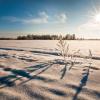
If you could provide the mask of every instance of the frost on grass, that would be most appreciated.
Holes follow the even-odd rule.
[[[72,68],[77,62],[77,57],[84,57],[85,60],[89,59],[88,60],[89,67],[92,63],[92,53],[90,49],[89,51],[89,55],[88,56],[84,56],[80,51],[80,49],[73,51],[75,52],[70,53],[70,47],[68,43],[66,43],[66,42],[61,35],[60,35],[57,46],[59,48],[55,49],[58,51],[58,55],[62,57],[62,59],[60,59],[61,62],[65,64],[66,65],[62,68],[64,69],[61,69],[62,74],[61,79],[62,79],[68,70],[69,72]]]

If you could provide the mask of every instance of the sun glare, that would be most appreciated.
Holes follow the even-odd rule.
[[[100,23],[100,8],[99,8],[95,6],[94,5],[93,3],[92,8],[88,16],[89,18],[90,16],[90,19],[97,23]]]
[[[96,22],[100,22],[100,13],[96,15],[95,14],[94,18]]]

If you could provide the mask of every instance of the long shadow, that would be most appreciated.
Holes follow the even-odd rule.
[[[57,52],[56,51],[54,52],[47,51],[49,52],[45,51],[33,50],[28,50],[31,52],[35,54],[39,54],[37,55],[42,54],[47,54],[52,55],[59,56]],[[25,49],[15,48],[0,48],[0,50],[9,50],[22,51],[27,51]],[[100,57],[98,56],[93,56],[92,59],[99,60],[100,60]],[[74,57],[83,58],[83,57],[76,55],[74,55]],[[69,56],[70,56],[70,55],[69,54]]]
[[[35,77],[36,77],[40,74],[44,72],[50,68],[53,67],[51,66],[55,64],[64,65],[64,68],[60,71],[62,72],[60,80],[61,78],[62,80],[65,75],[67,71],[67,67],[69,63],[65,63],[63,60],[59,59],[55,59],[55,60],[45,63],[40,64],[38,65],[27,67],[26,68],[27,70],[30,74],[33,73],[33,72],[38,70],[39,72],[31,77],[31,78],[21,83],[22,84],[27,82],[33,79],[35,79]]]
[[[16,80],[21,80],[21,84],[25,83],[33,79],[36,79],[37,75],[38,75],[44,72],[51,67],[54,63],[55,62],[46,62],[48,63],[43,63],[33,66],[28,67],[22,70],[9,68],[4,68],[2,67],[3,70],[12,73],[9,75],[0,77],[0,88],[2,88],[8,86],[8,87],[16,85],[16,83],[15,85]],[[34,75],[30,75],[35,71],[38,71],[38,73]],[[24,81],[20,79],[24,77],[28,79],[25,81]]]
[[[47,54],[54,55],[58,55],[58,53],[56,52],[52,52],[42,51],[34,50],[30,50],[30,52],[37,54]],[[22,51],[26,51],[26,50],[18,48],[0,48],[0,50],[9,50]]]
[[[0,85],[1,87],[0,88],[2,88],[6,86],[9,86],[10,87],[15,85],[15,83],[10,80],[17,77],[14,75],[7,75],[9,76],[0,77]]]
[[[74,63],[79,63],[77,62],[70,62],[72,63],[68,62],[64,62],[64,60],[62,63],[58,63],[64,65],[63,70],[62,68],[60,72],[62,73],[60,79],[63,79],[69,69],[70,71],[71,69],[74,65]]]
[[[7,54],[0,54],[0,58],[8,58],[10,56]]]
[[[14,69],[8,68],[3,68],[4,71],[11,72],[11,74],[9,75],[0,77],[0,87],[1,85],[0,89],[1,88],[8,86],[8,87],[16,85],[15,82],[17,80],[21,80],[21,78],[26,77],[26,78],[30,78],[33,76],[29,75],[31,74],[23,70]]]
[[[89,76],[90,70],[90,66],[92,65],[88,66],[87,65],[88,69],[83,70],[87,72],[83,73],[83,76],[80,82],[79,88],[78,86],[75,94],[72,100],[77,100],[79,94],[82,90],[83,87],[86,86]]]
[[[51,68],[54,63],[52,62],[47,62],[49,63],[44,63],[39,65],[27,67],[29,69],[27,70],[31,72],[29,73],[33,73],[33,72],[38,70],[39,72],[31,77],[30,79],[26,80],[19,84],[20,85],[25,83],[33,79],[34,79],[40,74],[44,72],[50,68],[50,66]],[[30,70],[30,68],[31,68],[31,69]],[[32,68],[33,68],[33,69],[32,70]]]
[[[67,70],[67,66],[66,64],[62,70],[61,69],[62,74],[60,80],[61,78],[62,80],[65,75]]]
[[[27,78],[31,78],[31,75],[30,77],[29,73],[24,70],[15,69],[9,68],[4,68],[4,71],[10,71],[13,75],[18,76],[26,77]]]
[[[17,48],[19,49],[16,48],[0,48],[0,50],[10,50],[21,51],[25,51],[22,49]]]
[[[62,71],[61,79],[64,77],[67,69],[67,67],[66,69],[67,65],[68,64],[64,63],[63,59],[61,62],[61,59],[55,59],[55,60],[45,63],[40,64],[38,65],[27,67],[26,66],[27,71],[31,72],[29,73],[33,73],[33,72],[38,70],[39,72],[38,73],[32,76],[33,77],[21,83],[22,84],[27,82],[33,79],[34,79],[40,74],[44,72],[50,68],[53,66],[51,65],[57,64],[61,65],[65,65],[65,67]],[[39,70],[40,70],[41,71],[39,71]]]
[[[31,73],[35,71],[39,70],[48,66],[48,63],[40,63],[42,64],[33,65],[35,66],[26,67],[25,69],[29,72]]]
[[[26,67],[25,69],[19,70],[19,69],[5,68],[2,67],[3,70],[11,73],[11,74],[6,76],[0,77],[0,83],[1,87],[2,85],[6,87],[7,86],[12,86],[17,84],[15,83],[17,80],[21,80],[20,81],[19,85],[23,84],[33,79],[37,79],[35,78],[40,74],[44,72],[50,68],[53,66],[51,65],[57,64],[61,65],[65,65],[64,69],[62,70],[62,74],[61,79],[64,77],[66,72],[67,68],[66,69],[67,66],[64,62],[59,60],[60,59],[55,59],[57,60],[50,61],[43,63],[38,64],[33,66]],[[21,78],[25,77],[27,79],[24,80]],[[33,73],[36,72],[36,73],[34,76]]]

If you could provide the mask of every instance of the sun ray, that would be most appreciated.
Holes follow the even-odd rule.
[[[99,21],[100,23],[100,8],[99,8],[96,6],[95,6],[93,2],[91,2],[92,6],[91,4],[91,11],[89,11],[87,15],[83,15],[86,16],[91,20],[95,20],[93,21],[98,23]]]

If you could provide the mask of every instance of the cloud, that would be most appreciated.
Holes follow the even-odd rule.
[[[24,23],[35,24],[39,24],[48,23],[48,17],[49,17],[45,12],[41,12],[40,11],[39,16],[38,18],[24,19],[21,21]]]
[[[31,15],[33,14],[27,15],[31,17],[25,18],[27,19],[23,18],[20,18],[12,16],[5,16],[1,19],[11,22],[17,22],[25,24],[40,24],[53,23],[58,23],[56,24],[61,23],[63,23],[61,24],[66,23],[67,19],[67,18],[66,14],[62,13],[63,14],[56,15],[56,17],[52,17],[53,19],[53,21],[51,21],[49,20],[51,16],[49,16],[46,12],[42,11],[44,12],[40,12],[38,15],[38,17],[35,17]]]
[[[2,17],[2,20],[5,20],[11,22],[16,22],[20,21],[20,19],[16,17],[12,16],[6,16]]]
[[[60,14],[56,16],[57,20],[56,22],[59,23],[66,23],[67,19],[67,17],[65,13],[61,13],[63,14]]]
[[[44,12],[40,12],[38,17],[36,18],[35,19],[32,15],[32,18],[26,18],[28,19],[21,18],[23,19],[12,16],[6,16],[2,17],[2,19],[10,22],[17,22],[29,24],[39,24],[48,23],[48,18],[49,16]]]

